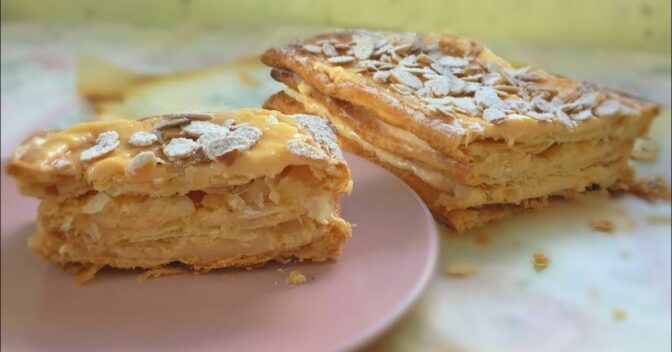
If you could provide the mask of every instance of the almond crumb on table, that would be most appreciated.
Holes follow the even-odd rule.
[[[612,233],[614,229],[614,226],[612,222],[606,219],[596,219],[592,221],[591,220],[590,226],[594,229],[598,231],[609,233]]]
[[[461,277],[461,278],[474,276],[479,271],[476,265],[472,263],[463,261],[457,261],[447,264],[444,269],[444,275],[451,277]]]
[[[532,262],[534,266],[534,269],[538,272],[540,272],[544,270],[549,266],[550,262],[549,258],[547,256],[540,252],[536,252],[533,254],[533,258]]]
[[[287,285],[292,285],[303,284],[307,282],[307,277],[303,274],[302,274],[300,270],[292,270],[286,280]]]
[[[614,320],[619,321],[623,321],[627,319],[627,311],[623,309],[617,309],[612,311],[612,316]]]

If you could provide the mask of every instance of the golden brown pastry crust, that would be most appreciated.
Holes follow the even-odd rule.
[[[315,36],[304,41],[268,50],[262,57],[262,61],[271,67],[293,72],[310,86],[328,96],[365,107],[386,123],[406,129],[427,142],[434,148],[458,160],[464,159],[457,150],[459,146],[478,138],[532,145],[547,142],[565,142],[603,138],[608,136],[637,135],[645,133],[651,120],[659,113],[656,105],[609,90],[550,74],[538,69],[517,69],[489,51],[463,38],[449,34],[425,33],[398,33],[363,31],[344,31]],[[455,69],[444,66],[445,70],[451,69],[450,77],[459,75],[460,84],[479,83],[470,90],[490,92],[497,87],[498,94],[506,94],[506,100],[523,100],[526,109],[505,109],[505,118],[493,120],[484,118],[483,114],[488,102],[478,104],[473,113],[462,111],[452,103],[445,103],[437,112],[435,103],[427,103],[428,99],[433,102],[450,97],[473,97],[474,93],[463,90],[457,94],[427,94],[427,80],[414,72],[415,79],[394,78],[394,74],[376,82],[373,72],[391,72],[403,66],[400,61],[411,56],[415,57],[405,70],[428,68],[428,77],[449,77],[430,66],[441,61],[461,65]],[[355,48],[374,41],[374,50],[364,59],[355,58]],[[343,47],[333,56],[314,52],[314,46]],[[573,120],[565,110],[572,114],[579,113],[578,108],[589,111],[590,119],[578,115]],[[559,100],[549,107],[533,97],[550,99],[557,96]],[[343,56],[352,58],[345,65],[329,61]],[[492,75],[499,75],[495,84],[480,83]],[[386,47],[390,48],[383,54],[375,55]],[[590,97],[586,103],[578,99]],[[447,90],[439,85],[438,91]],[[519,93],[505,93],[514,90]],[[537,105],[544,105],[541,110]]]

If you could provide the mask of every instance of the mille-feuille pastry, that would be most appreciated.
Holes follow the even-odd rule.
[[[530,67],[517,68],[472,41],[450,34],[422,33],[396,33],[356,30],[325,34],[269,50],[262,57],[262,61],[273,68],[271,76],[287,85],[285,90],[271,97],[264,105],[268,109],[315,114],[328,119],[335,125],[342,146],[383,166],[407,182],[423,199],[436,216],[458,230],[463,230],[522,211],[543,206],[550,197],[569,197],[593,188],[624,188],[632,179],[633,173],[628,163],[634,139],[645,134],[659,109],[654,104],[588,83],[576,81]]]
[[[344,242],[351,236],[351,225],[340,217],[339,198],[351,190],[352,181],[332,128],[326,120],[310,115],[287,115],[260,109],[247,109],[224,113],[177,113],[136,120],[121,120],[86,123],[34,136],[18,147],[7,171],[16,178],[21,192],[41,199],[37,220],[37,231],[28,241],[33,250],[67,270],[79,273],[81,281],[91,278],[101,267],[158,269],[173,263],[180,263],[197,271],[228,267],[253,267],[272,260],[283,261],[291,259],[321,261],[338,255]]]

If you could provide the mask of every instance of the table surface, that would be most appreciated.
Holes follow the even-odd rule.
[[[567,350],[582,351],[669,351],[671,330],[671,271],[670,202],[649,203],[630,196],[613,198],[603,195],[594,195],[569,202],[558,203],[537,213],[524,215],[481,228],[465,236],[454,236],[442,227],[440,265],[428,289],[413,309],[393,328],[366,349],[373,351],[563,351]],[[77,58],[82,54],[93,55],[138,72],[164,73],[194,69],[259,54],[266,48],[320,30],[306,27],[217,27],[204,31],[185,27],[169,31],[158,29],[106,24],[64,24],[2,23],[1,64],[2,159],[7,158],[18,141],[36,128],[65,126],[95,115],[90,105],[76,93]],[[485,44],[503,57],[541,67],[571,77],[593,81],[642,96],[661,104],[663,108],[650,133],[660,149],[658,161],[634,165],[641,176],[661,176],[670,181],[670,55],[578,49],[500,41]],[[474,276],[463,278],[445,276],[442,267],[465,261],[477,269]],[[609,235],[591,230],[589,222],[600,217],[615,222],[616,230]],[[534,251],[541,251],[550,258],[550,266],[542,272],[535,272],[531,262]],[[262,92],[279,87],[263,73],[259,87]],[[248,104],[261,104],[265,95],[258,94],[241,100]],[[59,118],[56,126],[42,126],[55,117]]]

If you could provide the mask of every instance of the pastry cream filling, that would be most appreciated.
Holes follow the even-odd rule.
[[[107,257],[117,260],[134,260],[149,262],[153,265],[160,265],[192,257],[196,257],[203,261],[210,261],[233,257],[262,255],[276,251],[288,251],[297,249],[327,235],[333,226],[338,226],[338,219],[333,218],[325,224],[313,221],[293,221],[276,226],[257,230],[251,239],[244,241],[226,238],[214,238],[190,236],[177,236],[169,238],[143,241],[130,241],[118,242],[113,245],[104,241],[86,241],[82,239],[71,239],[65,240],[48,235],[48,231],[41,229],[29,240],[29,246],[36,248],[51,248],[52,255],[58,255],[60,261],[81,261],[85,262]]]

